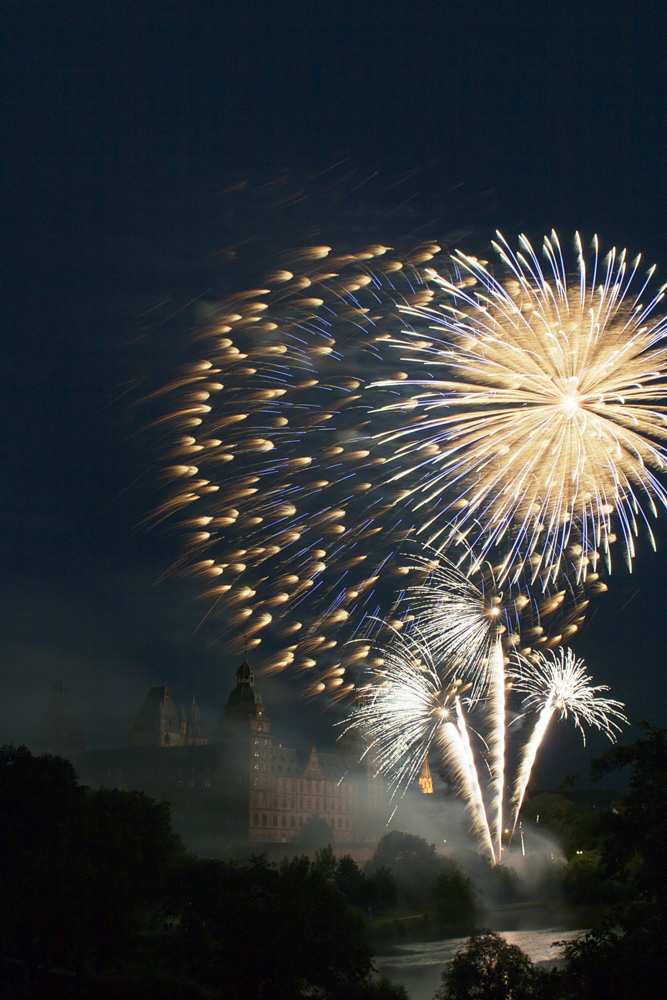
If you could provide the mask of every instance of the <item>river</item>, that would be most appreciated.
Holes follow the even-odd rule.
[[[456,953],[466,945],[467,937],[429,942],[416,942],[396,946],[392,955],[376,955],[374,962],[379,974],[394,982],[402,983],[407,989],[411,1000],[431,1000],[441,981],[441,973]],[[558,926],[534,930],[503,930],[498,932],[508,943],[517,945],[535,962],[547,967],[557,964],[560,957],[560,949],[552,947],[555,941],[568,941],[582,934],[584,930],[565,930]]]

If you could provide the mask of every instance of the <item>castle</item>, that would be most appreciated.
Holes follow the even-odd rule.
[[[53,688],[52,698],[31,742],[35,752],[58,753],[71,759],[83,784],[92,786],[143,790],[152,797],[171,802],[174,826],[192,850],[225,855],[261,844],[263,852],[271,845],[308,844],[314,835],[330,843],[338,853],[370,854],[386,820],[384,781],[377,775],[360,739],[350,732],[342,739],[337,753],[319,753],[314,744],[308,753],[283,747],[276,738],[246,658],[236,671],[236,682],[221,716],[214,741],[209,742],[203,732],[194,698],[188,712],[177,710],[165,685],[152,688],[131,721],[127,748],[112,750],[86,750],[80,731],[67,706],[65,687],[61,677]]]

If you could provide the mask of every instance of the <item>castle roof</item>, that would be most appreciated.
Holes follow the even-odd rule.
[[[193,694],[192,702],[188,714],[187,712],[186,734],[189,739],[203,740],[205,738],[200,721],[198,708]]]
[[[258,708],[264,707],[261,696],[254,686],[254,677],[250,666],[245,658],[237,671],[237,684],[230,694],[225,709],[225,714],[250,717],[255,715]]]
[[[138,745],[147,741],[152,744],[156,739],[159,744],[170,741],[164,739],[165,735],[172,735],[180,736],[180,723],[179,716],[166,686],[162,685],[151,688],[139,710],[131,721],[130,730],[130,743]]]
[[[84,743],[81,731],[66,701],[66,688],[62,671],[54,683],[50,700],[33,734],[31,742],[37,752],[64,753],[70,753],[84,748]]]

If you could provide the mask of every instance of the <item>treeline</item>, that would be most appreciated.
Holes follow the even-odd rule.
[[[563,886],[572,899],[605,902],[608,914],[587,933],[564,947],[564,967],[548,973],[536,968],[525,954],[496,935],[485,933],[472,938],[443,975],[442,985],[434,1000],[624,1000],[635,995],[645,1000],[663,1000],[667,968],[667,731],[643,724],[644,736],[630,746],[616,746],[592,765],[594,779],[629,768],[629,792],[608,809],[585,810],[563,796],[542,797],[530,807],[542,809],[541,821],[562,834],[570,858],[564,870]]]
[[[81,787],[70,762],[50,756],[34,757],[26,748],[0,748],[0,996],[77,1000],[135,995],[148,1000],[178,995],[179,1000],[300,1000],[403,1000],[404,989],[373,977],[372,954],[379,942],[401,934],[462,936],[484,921],[483,902],[495,905],[536,897],[556,899],[563,891],[570,899],[604,903],[608,918],[582,939],[567,946],[565,968],[548,976],[533,968],[529,960],[492,935],[474,936],[444,977],[438,1000],[501,997],[505,1000],[614,1000],[626,997],[640,977],[642,997],[662,996],[667,964],[664,953],[667,898],[667,731],[645,727],[645,737],[628,747],[615,747],[595,765],[596,776],[630,768],[630,792],[611,809],[585,809],[563,795],[534,798],[526,810],[540,808],[540,826],[560,833],[569,857],[565,867],[549,866],[539,883],[527,886],[510,867],[490,865],[472,852],[454,864],[421,838],[395,831],[386,835],[363,870],[349,856],[336,858],[329,846],[313,857],[297,857],[276,866],[257,856],[241,863],[190,856],[171,828],[169,807],[139,793]]]
[[[382,864],[364,874],[350,857],[335,858],[330,849],[321,850],[313,860],[301,856],[274,866],[260,856],[243,863],[208,860],[189,855],[172,830],[168,804],[155,802],[142,793],[81,787],[69,761],[49,756],[34,757],[26,748],[0,748],[0,988],[4,997],[28,996],[67,1000],[139,996],[144,1000],[169,996],[195,1000],[296,1000],[303,996],[351,1000],[402,1000],[403,989],[373,978],[369,916],[393,907],[398,892],[394,878]]]

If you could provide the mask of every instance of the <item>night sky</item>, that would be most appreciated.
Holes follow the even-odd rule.
[[[648,3],[379,3],[143,3],[26,5],[0,17],[3,40],[2,100],[3,290],[2,487],[0,555],[2,686],[0,741],[27,741],[60,669],[89,747],[124,745],[128,716],[153,684],[167,683],[177,702],[196,696],[211,736],[238,667],[203,614],[195,583],[162,577],[177,557],[180,543],[173,524],[146,531],[145,522],[160,499],[157,441],[145,428],[156,414],[140,400],[187,357],[187,337],[216,299],[260,280],[279,250],[313,241],[351,248],[363,242],[475,239],[484,253],[497,227],[511,240],[522,231],[539,239],[554,226],[567,245],[575,229],[657,262],[660,282],[667,276],[667,44]],[[617,565],[608,593],[592,601],[586,627],[574,644],[598,683],[610,684],[633,721],[667,725],[664,673],[667,511],[660,522],[658,555],[641,543],[632,576]],[[334,714],[322,704],[299,701],[299,683],[286,677],[259,680],[260,690],[285,743],[331,745]],[[587,748],[566,724],[548,738],[537,774],[547,786],[586,766],[607,744],[592,735]]]

